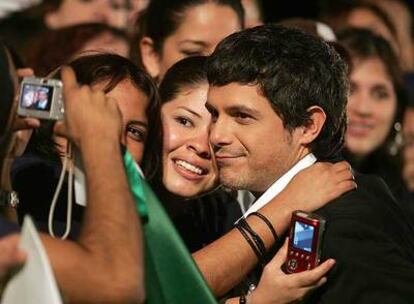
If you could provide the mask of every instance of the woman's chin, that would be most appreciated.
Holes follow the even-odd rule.
[[[184,198],[190,198],[198,196],[206,192],[204,189],[200,189],[193,186],[187,185],[168,185],[169,184],[165,185],[165,187],[169,192],[177,196]]]

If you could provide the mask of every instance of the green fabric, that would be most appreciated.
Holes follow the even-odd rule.
[[[131,168],[127,170],[128,179],[136,201],[138,211],[143,210],[147,210],[147,220],[143,227],[145,238],[145,276],[147,303],[152,304],[159,304],[163,303],[174,304],[197,303],[208,304],[217,302],[189,253],[159,201],[151,189],[136,169],[132,170],[132,162],[125,162],[126,166]]]
[[[148,212],[145,199],[144,192],[144,183],[140,181],[142,180],[141,175],[137,168],[137,166],[131,155],[128,151],[125,151],[124,156],[124,164],[131,192],[133,196],[136,203],[136,207],[138,211],[143,222],[146,222],[148,216]]]

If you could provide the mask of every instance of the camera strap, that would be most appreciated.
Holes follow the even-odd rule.
[[[66,239],[69,234],[71,229],[72,211],[73,200],[72,199],[72,194],[74,174],[74,167],[72,155],[72,147],[70,142],[68,140],[67,145],[67,149],[64,158],[62,166],[62,170],[59,179],[51,204],[49,211],[48,222],[48,230],[50,235],[55,238]],[[60,192],[66,175],[66,171],[68,171],[67,211],[66,222],[66,228],[64,234],[60,237],[55,235],[53,225],[53,221],[55,209]]]

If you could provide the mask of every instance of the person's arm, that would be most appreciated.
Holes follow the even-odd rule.
[[[279,236],[283,235],[289,223],[293,211],[297,210],[312,211],[321,207],[333,199],[356,187],[349,164],[345,162],[334,164],[318,163],[299,173],[280,194],[259,211],[269,219]],[[249,245],[237,229],[234,229],[219,239],[193,254],[193,257],[213,292],[217,296],[222,296],[238,284],[258,263],[257,258]],[[255,217],[248,217],[247,221],[252,228],[262,239],[268,250],[274,243],[274,239],[269,229],[262,220]]]
[[[129,303],[142,302],[144,298],[142,238],[140,222],[128,184],[123,164],[119,141],[121,132],[121,117],[115,101],[106,98],[102,92],[93,91],[88,87],[78,88],[75,76],[71,69],[66,68],[61,71],[64,87],[66,126],[71,138],[80,149],[86,174],[88,203],[84,217],[78,242],[63,241],[42,235],[42,240],[45,246],[58,282],[66,300],[77,303]]]
[[[26,255],[23,251],[18,248],[19,237],[16,233],[11,235],[0,238],[0,283],[11,269],[24,263],[26,259]]]

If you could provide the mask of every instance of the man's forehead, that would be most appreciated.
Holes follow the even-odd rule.
[[[271,107],[271,103],[262,93],[262,91],[258,85],[246,84],[231,83],[223,86],[210,86],[209,88],[207,100],[207,105],[211,107],[218,108],[239,107],[241,108],[254,110],[256,108]]]

